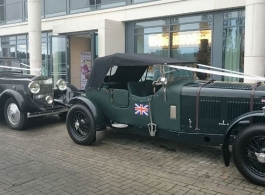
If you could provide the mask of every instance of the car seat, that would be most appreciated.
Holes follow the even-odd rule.
[[[130,93],[137,96],[143,97],[155,94],[153,92],[153,90],[152,81],[150,80],[146,80],[142,82],[132,81],[128,82],[127,86]]]

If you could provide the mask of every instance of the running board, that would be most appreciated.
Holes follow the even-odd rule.
[[[123,129],[128,127],[128,125],[126,124],[114,123],[110,125],[114,128],[116,128]]]

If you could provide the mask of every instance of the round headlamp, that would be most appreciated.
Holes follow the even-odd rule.
[[[46,96],[46,98],[45,99],[48,104],[52,104],[53,102],[53,97],[51,96]]]
[[[66,89],[67,87],[66,81],[63,79],[59,79],[56,83],[57,88],[62,91]]]
[[[40,91],[40,87],[38,83],[34,81],[33,81],[29,83],[28,88],[29,89],[31,93],[36,94]]]

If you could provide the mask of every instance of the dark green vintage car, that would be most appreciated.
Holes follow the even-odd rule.
[[[229,144],[233,144],[233,154],[235,163],[241,174],[254,183],[265,187],[265,119],[264,115],[265,97],[265,86],[259,82],[253,84],[218,82],[211,80],[202,81],[195,79],[192,70],[203,74],[214,73],[222,75],[234,76],[242,78],[247,77],[264,82],[265,78],[241,73],[236,74],[232,71],[225,72],[206,70],[189,67],[190,62],[147,54],[114,54],[96,59],[89,79],[87,83],[85,93],[70,100],[70,109],[67,116],[67,127],[69,135],[77,144],[90,145],[103,133],[107,126],[125,129],[129,132],[150,136],[164,138],[186,143],[217,146],[221,146],[225,163],[228,167],[230,160]]]

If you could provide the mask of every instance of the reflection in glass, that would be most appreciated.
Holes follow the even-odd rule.
[[[170,19],[170,24],[175,24],[188,23],[201,22],[212,21],[213,16],[211,14],[207,15],[209,14],[206,14],[202,15],[195,16],[181,17],[174,17]]]
[[[161,26],[168,25],[169,21],[166,19],[162,20],[156,20],[141,22],[136,22],[135,24],[135,28],[143,28],[157,26]]]
[[[245,16],[245,12],[243,9],[242,11],[238,11],[226,12],[224,14],[224,19],[235,18],[244,18]]]
[[[244,27],[240,26],[239,27],[235,27],[227,28],[224,29],[223,38],[223,65],[225,69],[236,71],[243,72],[244,63],[243,58],[244,60]],[[242,82],[244,80],[237,78],[227,77],[223,77],[225,81],[238,81]]]
[[[132,2],[131,0],[132,4],[141,3],[151,1],[155,1],[153,0],[132,0]]]
[[[27,47],[26,49],[26,44],[24,45],[17,45],[17,58],[23,63],[27,64],[27,49],[26,51]]]
[[[70,13],[75,13],[89,11],[91,8],[90,7],[95,5],[96,4],[92,2],[94,1],[88,0],[70,0]]]
[[[175,58],[188,60],[191,61],[195,61],[202,64],[210,65],[211,63],[211,37],[212,35],[211,30],[203,30],[201,31],[192,31],[173,33],[171,35],[171,41],[172,47],[171,56]]]
[[[0,70],[1,72],[6,71],[18,72],[20,73],[22,72],[21,69],[15,69],[16,68],[21,68],[20,66],[20,62],[18,60],[14,59],[0,59],[0,67],[1,65]],[[9,68],[12,67],[14,67],[14,69],[13,68]]]
[[[42,75],[48,76],[48,59],[47,46],[47,42],[43,42],[45,43],[42,43]]]
[[[160,77],[164,77],[167,78],[168,82],[170,82],[178,79],[189,78],[189,79],[193,78],[193,72],[184,70],[180,70],[166,65],[163,66],[159,65],[152,65],[154,66],[149,66],[147,70],[145,71],[140,80],[141,81],[149,80],[153,81],[157,81]],[[164,67],[164,75],[162,70]]]
[[[22,1],[20,0],[7,0],[6,3],[6,21],[22,20]]]
[[[171,31],[183,31],[202,29],[209,29],[213,26],[210,26],[213,24],[210,22],[201,22],[199,23],[194,23],[186,24],[172,25],[171,27]]]
[[[149,53],[157,55],[169,57],[169,34],[167,33],[163,33],[165,34],[157,34],[141,35],[135,36],[135,53]]]
[[[66,14],[66,0],[44,0],[44,4],[45,16],[51,17]]]
[[[5,16],[5,6],[2,4],[4,4],[4,0],[0,0],[0,25],[3,24],[5,24],[6,17]]]
[[[167,26],[162,26],[164,27],[159,27],[143,28],[139,28],[134,30],[135,32],[135,34],[150,33],[156,33],[163,32],[167,32],[169,31],[169,27]]]
[[[244,32],[245,18],[244,20],[245,12],[243,11],[234,11],[232,12],[225,12],[224,15],[224,19],[223,40],[223,54],[222,56],[223,68],[230,70],[242,72],[244,72],[244,36]],[[224,77],[224,81],[230,81],[243,82],[243,79],[228,77]]]
[[[63,37],[52,37],[52,77],[55,82],[54,83],[59,79],[61,78],[66,80],[67,82],[67,67],[66,62],[67,64],[66,57],[66,39]]]
[[[16,56],[15,49],[16,51],[15,47],[2,47],[3,58],[4,57],[11,57],[15,58]]]

